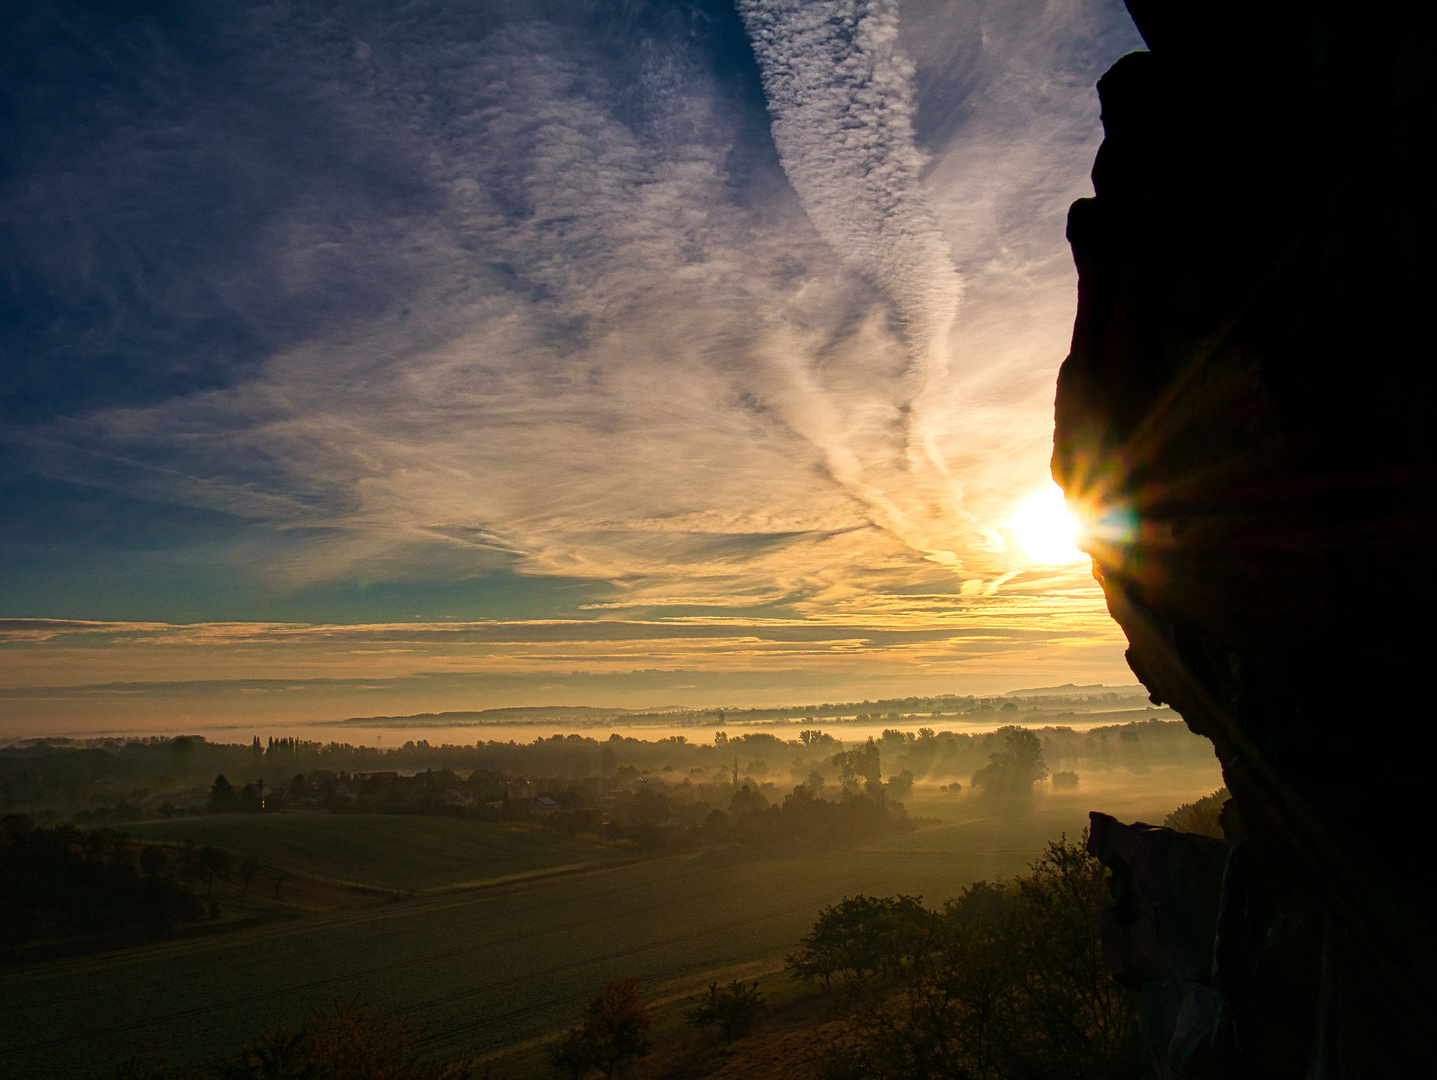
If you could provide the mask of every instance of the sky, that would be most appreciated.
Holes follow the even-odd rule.
[[[1063,232],[1068,204],[1084,195],[1101,130],[1094,82],[1140,40],[1121,4],[1107,0],[825,0],[476,2],[40,3],[6,7],[0,70],[0,737],[546,704],[643,708],[822,701],[913,693],[987,693],[1038,685],[1132,681],[1087,565],[1034,563],[1008,524],[1021,500],[1049,484],[1054,381],[1071,333],[1077,282]]]

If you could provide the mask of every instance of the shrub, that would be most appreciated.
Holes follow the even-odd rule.
[[[1138,1035],[1135,995],[1116,984],[1104,967],[1098,918],[1107,896],[1104,869],[1080,847],[1063,840],[1050,844],[1029,875],[1011,884],[978,882],[936,911],[909,920],[919,932],[917,953],[912,939],[895,938],[885,962],[865,961],[868,968],[882,967],[892,978],[859,982],[840,1036],[821,1062],[823,1080],[957,1080],[976,1077],[1010,1080],[1069,1077],[1135,1080],[1149,1073]],[[882,943],[893,908],[871,898],[855,898],[869,903],[849,907],[852,936]]]
[[[329,1010],[315,1008],[299,1029],[272,1031],[216,1066],[217,1080],[414,1080],[467,1080],[475,1074],[468,1061],[441,1065],[421,1063],[408,1028],[394,1016],[356,999],[348,1001],[337,998]]]
[[[1025,728],[1009,725],[995,733],[1002,738],[1002,749],[990,755],[990,762],[972,775],[972,783],[975,788],[981,787],[991,793],[1017,794],[1031,791],[1033,783],[1046,777],[1049,773],[1043,758],[1041,741],[1035,733]]]
[[[684,1014],[688,1024],[701,1029],[717,1026],[721,1029],[726,1042],[730,1043],[747,1032],[753,1021],[761,1011],[765,1000],[759,989],[758,981],[748,984],[734,979],[728,987],[719,987],[717,982],[712,983],[706,993],[700,996]]]
[[[550,1047],[551,1061],[556,1071],[575,1080],[580,1080],[596,1068],[608,1080],[624,1065],[647,1054],[650,1046],[647,1036],[652,1024],[652,1014],[635,979],[627,978],[608,982],[585,1008],[581,1025],[570,1030],[560,1042]]]
[[[1225,836],[1220,820],[1221,815],[1229,799],[1228,789],[1224,787],[1192,803],[1184,804],[1167,816],[1163,823],[1167,827],[1183,832],[1194,833],[1223,840]]]

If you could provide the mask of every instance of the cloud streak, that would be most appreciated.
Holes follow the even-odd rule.
[[[914,67],[900,49],[898,0],[742,0],[739,6],[761,70],[781,162],[810,220],[832,248],[892,299],[919,379],[909,417],[909,465],[949,473],[937,441],[937,421],[930,412],[934,388],[948,374],[949,342],[964,285],[931,208],[921,179],[926,162],[914,137]],[[864,488],[886,517],[917,548],[931,544],[886,495]],[[953,498],[951,485],[938,484],[939,497]]]
[[[928,378],[940,377],[946,365],[947,343],[962,292],[962,282],[930,206],[921,179],[926,162],[913,137],[914,67],[899,47],[899,6],[896,0],[740,0],[739,7],[761,70],[781,162],[810,220],[834,250],[892,298],[917,363]]]
[[[739,12],[669,1],[621,7],[458,4],[444,14],[300,0],[281,7],[209,6],[200,31],[237,69],[212,70],[159,27],[132,72],[163,68],[174,76],[36,115],[0,212],[33,321],[0,329],[7,355],[88,358],[64,378],[85,389],[0,424],[17,468],[75,494],[76,514],[49,526],[53,497],[3,538],[7,560],[40,583],[2,610],[12,614],[93,613],[90,594],[124,593],[124,609],[169,624],[212,618],[204,598],[222,578],[233,597],[291,597],[285,617],[309,625],[344,616],[304,610],[305,597],[343,587],[354,600],[418,582],[406,596],[474,593],[457,622],[490,626],[457,645],[494,664],[652,663],[745,662],[739,616],[826,627],[811,643],[833,665],[874,656],[862,619],[927,620],[995,587],[1017,604],[1005,618],[1052,630],[998,525],[1047,475],[1053,378],[1071,327],[1074,276],[1061,233],[1066,202],[1081,193],[1099,132],[1092,81],[1134,39],[1117,0],[1059,0],[1038,20],[1024,3],[742,3]],[[625,612],[634,633],[522,630],[539,613]],[[108,513],[152,520],[164,506],[184,508],[136,541],[106,541],[95,491]],[[529,610],[485,624],[490,580],[521,583]],[[356,613],[358,624],[451,614],[421,597],[408,607]],[[236,649],[324,649],[307,629],[297,637],[236,638]],[[736,616],[721,633],[664,617],[704,609]],[[103,393],[104,362],[122,356],[126,392]],[[39,662],[39,638],[9,647],[6,664]],[[1102,617],[1092,589],[1072,601]],[[1066,597],[1081,576],[1044,583]]]

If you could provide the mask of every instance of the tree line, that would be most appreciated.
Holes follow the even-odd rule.
[[[1010,882],[976,882],[938,909],[926,908],[918,897],[851,897],[824,910],[788,961],[788,970],[799,980],[820,984],[841,1000],[845,1015],[839,1038],[819,1053],[818,1072],[822,1080],[1059,1080],[1136,1080],[1152,1073],[1138,1030],[1136,994],[1116,984],[1103,963],[1098,914],[1107,900],[1106,871],[1080,846],[1063,839],[1049,844],[1029,875]]]
[[[211,889],[215,874],[228,871],[229,855],[215,848],[168,849],[128,844],[126,836],[111,829],[82,830],[68,824],[51,827],[38,826],[24,815],[8,815],[0,823],[0,959],[14,959],[23,945],[57,938],[127,929],[153,933],[205,917],[208,907],[191,886],[202,881]]]
[[[517,775],[634,779],[668,772],[716,774],[733,769],[762,783],[775,776],[805,776],[816,771],[829,782],[842,782],[836,757],[864,747],[815,727],[786,739],[770,732],[714,733],[711,742],[693,742],[681,735],[649,740],[614,733],[603,739],[573,733],[540,737],[527,742],[489,740],[466,745],[431,745],[422,739],[389,749],[283,738],[241,745],[211,743],[196,737],[107,740],[84,746],[43,742],[0,748],[0,810],[62,808],[97,822],[132,820],[204,806],[213,777],[226,774],[243,800],[246,784],[264,785],[268,794],[284,796],[295,775],[443,771],[466,775],[479,771]],[[1063,726],[1029,727],[1053,770],[1129,768],[1210,759],[1211,746],[1175,721],[1150,720],[1080,732]],[[994,732],[886,729],[875,742],[892,778],[908,772],[916,782],[968,782],[1002,746],[1011,725]]]

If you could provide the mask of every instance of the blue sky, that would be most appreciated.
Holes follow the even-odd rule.
[[[578,671],[594,677],[571,694],[623,706],[625,672],[701,673],[715,695],[837,698],[837,688],[1008,686],[1122,679],[1120,644],[1085,568],[1031,565],[1003,526],[1019,500],[1047,482],[1053,381],[1071,330],[1075,280],[1062,229],[1068,203],[1083,195],[1100,132],[1094,81],[1139,40],[1121,4],[1108,2],[372,3],[26,4],[4,16],[0,327],[0,694],[10,695],[0,736],[34,724],[103,724],[96,686],[203,683],[205,701],[253,679],[480,680],[413,696],[414,709],[532,703]],[[464,643],[428,632],[442,623],[472,627]],[[304,707],[306,716],[353,709],[348,698]]]

